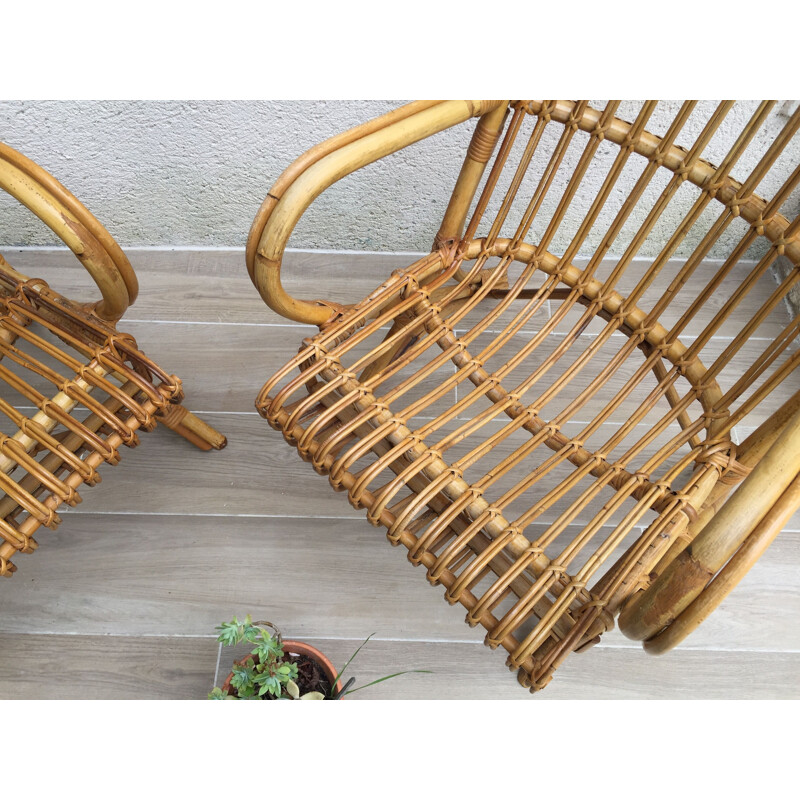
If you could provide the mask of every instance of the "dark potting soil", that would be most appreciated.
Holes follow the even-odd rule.
[[[289,656],[288,660],[296,664],[298,669],[298,675],[295,681],[299,688],[301,696],[308,692],[315,691],[321,692],[328,700],[331,686],[328,679],[324,671],[316,661],[308,656],[300,655],[296,656]]]
[[[330,683],[324,671],[314,659],[308,656],[287,654],[283,661],[296,664],[298,672],[295,682],[299,689],[301,696],[309,692],[317,691],[323,694],[325,699],[329,699]],[[279,699],[268,693],[257,699],[266,700]],[[230,694],[236,696],[236,689],[231,686],[228,690]]]

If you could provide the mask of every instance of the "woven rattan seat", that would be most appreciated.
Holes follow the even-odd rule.
[[[414,103],[322,144],[298,160],[278,181],[255,219],[248,244],[248,268],[265,301],[283,316],[321,328],[262,389],[256,408],[336,490],[342,491],[444,590],[447,601],[467,608],[466,622],[486,628],[486,644],[508,650],[508,664],[531,691],[542,688],[569,653],[587,649],[615,624],[656,654],[677,644],[720,603],[800,505],[800,433],[797,332],[800,320],[787,304],[800,264],[796,188],[800,179],[800,112],[788,115],[774,104],[719,105],[551,101]],[[359,303],[349,306],[290,298],[279,284],[282,253],[295,223],[315,197],[346,173],[474,117],[480,117],[431,254],[395,272]]]
[[[10,576],[17,568],[11,557],[37,549],[33,534],[42,526],[55,529],[61,520],[57,510],[63,502],[74,507],[81,499],[78,489],[100,482],[100,465],[119,463],[121,446],[133,447],[139,443],[138,430],[151,431],[160,421],[202,449],[225,447],[225,438],[179,405],[183,395],[181,381],[156,365],[140,349],[132,336],[117,331],[116,322],[136,296],[138,282],[126,257],[107,231],[73,196],[39,166],[7,146],[0,144],[0,186],[30,209],[56,232],[89,270],[104,296],[100,303],[84,305],[66,299],[41,280],[21,275],[0,255],[0,465],[0,576]]]

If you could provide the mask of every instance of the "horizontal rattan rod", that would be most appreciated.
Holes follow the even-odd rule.
[[[0,144],[0,187],[9,193],[41,219],[73,252],[91,275],[100,290],[103,300],[96,306],[96,313],[104,319],[115,320],[120,318],[131,302],[131,290],[134,298],[138,287],[133,271],[124,255],[116,248],[117,262],[85,223],[92,215],[73,198],[65,204],[65,188],[56,196],[42,183],[44,171],[29,162],[40,174],[34,176],[31,169],[23,169],[15,163],[23,156],[11,160],[7,154],[10,149]],[[55,180],[48,177],[50,186]],[[98,222],[93,228],[100,227]]]
[[[286,190],[270,214],[260,238],[255,258],[254,283],[269,306],[282,315],[300,322],[322,325],[331,315],[331,306],[296,300],[287,294],[280,284],[280,266],[287,241],[298,220],[314,199],[333,183],[360,168],[400,149],[475,116],[479,116],[496,108],[500,101],[447,101],[421,111],[333,151],[303,171]]]
[[[487,548],[492,548],[492,557],[488,562],[489,566],[494,563],[494,559],[502,556],[502,549],[508,546],[514,532],[506,529],[498,539],[496,533],[493,541],[482,531],[488,521],[480,514],[476,522],[470,524],[466,532],[473,531],[470,541],[476,545],[481,542],[477,552],[485,552]],[[476,599],[465,586],[455,593],[457,578],[449,569],[439,567],[436,578],[437,583],[441,582],[447,590],[446,596],[451,603],[460,602],[469,610],[474,607]],[[409,550],[409,559],[412,551],[416,550],[417,538],[413,533],[398,526],[397,520],[391,511],[384,509],[379,518],[373,520],[374,524],[381,523],[389,529],[389,535],[394,543],[403,543]],[[438,563],[436,558],[432,552],[422,552],[412,561],[423,565],[430,571]],[[490,631],[498,622],[490,612],[486,610],[480,619],[469,619],[470,624],[481,624]],[[362,504],[373,510],[376,506],[376,497],[366,488],[363,492],[363,503],[350,499],[358,508]],[[346,472],[341,475],[342,485],[351,495],[354,490],[355,476]],[[510,652],[516,648],[517,643],[513,636],[509,636],[500,644]],[[317,442],[310,442],[310,454],[313,459],[316,455]],[[334,470],[330,457],[326,459],[331,477],[334,481]],[[560,629],[568,620],[563,617],[555,622],[556,629]],[[605,615],[603,623],[603,630],[611,626],[611,618]],[[436,494],[427,500],[436,508]],[[416,488],[421,491],[429,486],[424,481]],[[529,658],[524,665],[529,669],[533,667],[533,663]],[[412,486],[419,479],[418,475],[410,478]],[[505,569],[501,568],[497,574],[505,574],[508,564]],[[379,447],[377,453],[391,452]],[[549,601],[539,611],[545,611],[549,606]],[[394,471],[396,467],[393,461],[388,464]],[[382,447],[391,448],[387,441]],[[391,533],[397,527],[396,536]],[[527,582],[525,586],[533,585]]]
[[[427,450],[424,445],[417,443],[410,448],[415,460],[427,458],[429,465],[424,471],[429,480],[434,480],[443,475],[451,476],[443,489],[450,497],[459,497],[470,488],[462,478],[453,475],[453,470],[439,457]],[[412,434],[407,427],[401,425],[386,438],[394,445],[402,445]],[[511,552],[518,555],[526,550],[531,542],[519,533],[508,545]],[[500,516],[488,523],[486,529],[490,535],[499,536],[509,525]],[[489,506],[483,498],[477,497],[466,510],[473,519],[478,516]],[[331,464],[330,478],[335,481],[346,475],[344,462]],[[371,402],[375,402],[374,398],[365,397],[352,404],[356,408],[365,409]],[[374,423],[379,424],[389,419],[388,411],[377,414]],[[351,380],[344,383],[345,390],[355,388]],[[383,502],[384,507],[390,501],[388,495]],[[359,498],[355,497],[350,500],[358,505]],[[374,513],[376,506],[371,506]],[[331,373],[330,378],[335,377]]]
[[[667,652],[681,642],[711,614],[738,584],[783,529],[800,505],[800,475],[794,480],[711,582],[677,618],[662,632],[644,642],[644,650],[656,656]]]
[[[629,601],[620,616],[620,628],[627,637],[639,640],[649,639],[669,624],[689,606],[764,517],[795,478],[800,467],[800,412],[787,423],[779,438],[722,508],[703,529],[687,549],[671,563],[649,589]]]
[[[89,467],[84,460],[80,459],[76,452],[86,445],[84,438],[76,433],[69,433],[61,441],[51,442],[49,438],[42,443],[51,451],[40,461],[42,470],[54,475],[63,465],[81,474],[83,484],[93,486],[100,480],[96,469]],[[42,485],[37,473],[29,473],[19,481],[20,488],[34,495]],[[0,500],[0,518],[4,518],[13,511],[17,504],[13,497],[6,496]],[[98,415],[89,414],[81,424],[90,431],[97,432],[104,422]],[[102,403],[109,412],[116,413],[122,406],[122,402],[110,396]],[[121,388],[130,392],[135,392],[137,387],[133,382],[129,382]],[[76,491],[74,497],[76,502],[80,502],[80,497]]]
[[[433,523],[435,528],[442,528],[446,525],[453,528],[461,538],[460,544],[463,548],[467,542],[463,535],[472,528],[473,538],[469,539],[482,553],[493,541],[481,531],[482,524],[463,518],[463,513],[471,498],[467,492],[465,502],[461,504],[459,513],[451,520],[441,514],[449,508],[439,495],[429,498],[429,507],[439,514],[438,521]],[[535,576],[528,577],[526,570],[511,582],[510,588],[519,595],[528,590],[535,580]],[[498,576],[506,574],[511,562],[500,552],[490,561],[489,566]],[[437,562],[437,569],[435,574],[429,570],[430,579],[434,583],[438,583],[445,566],[443,559],[448,562],[455,557],[455,551],[451,550],[449,556],[442,555]],[[381,461],[395,449],[383,438],[378,438],[374,445],[374,450]],[[421,563],[423,542],[419,539],[409,551],[409,560],[416,564]],[[428,484],[420,474],[409,478],[408,485],[417,492],[424,490]],[[407,458],[393,458],[387,465],[396,474],[402,471],[402,467],[411,465]],[[367,488],[362,478],[357,478],[353,486],[348,487],[348,492],[354,495],[360,495]],[[572,619],[567,615],[556,627],[556,634],[564,636]],[[352,409],[346,408],[338,413],[343,422],[358,417]],[[318,451],[312,456],[312,461],[319,465],[328,458]],[[364,425],[358,434],[366,439],[373,433],[368,425]],[[536,609],[543,614],[550,605],[546,603]],[[378,524],[380,520],[368,514],[368,517],[373,524]],[[422,538],[427,540],[427,534]]]
[[[769,219],[760,218],[767,202],[752,193],[738,207],[739,213],[749,224],[764,225],[764,236],[773,243],[781,239],[790,222],[778,212]],[[716,167],[702,159],[698,159],[686,174],[686,179],[702,189],[716,171]],[[725,205],[737,199],[738,192],[742,189],[742,184],[729,176],[721,183],[715,197]],[[606,138],[619,145],[624,143],[629,134],[631,123],[615,118],[605,133]],[[663,154],[663,166],[675,172],[681,169],[687,154],[684,149],[674,145]],[[645,132],[635,146],[635,152],[649,158],[657,152],[661,141],[658,136]],[[597,125],[601,112],[587,106],[576,122],[581,130],[591,132]],[[575,105],[572,101],[559,101],[552,110],[552,118],[563,123],[569,120]],[[800,243],[796,239],[785,243],[785,255],[796,265],[800,265]],[[539,113],[543,103],[530,100],[529,105],[533,113]]]
[[[567,457],[576,467],[589,463],[594,476],[599,477],[607,473],[612,467],[607,461],[598,458],[583,447],[577,445],[568,438],[559,432],[555,432],[547,440],[548,447],[558,450],[568,447]],[[505,411],[509,416],[516,417],[522,415],[527,417],[523,427],[533,434],[537,434],[543,423],[535,419],[532,411],[517,399]],[[462,365],[475,375],[475,381],[488,383],[489,375],[483,367],[475,365],[460,353],[452,358],[458,366],[460,360]],[[486,397],[494,403],[504,403],[508,394],[498,385],[492,384],[493,388],[478,387],[481,393],[485,393]],[[623,471],[613,476],[615,488],[625,482],[627,476]],[[440,340],[442,344],[455,345],[457,340],[451,335],[443,335]],[[638,493],[644,489],[637,489]]]
[[[432,481],[436,481],[437,491],[444,491],[451,497],[460,497],[464,493],[456,487],[464,482],[453,475],[453,470],[447,468],[438,455],[418,444],[403,447],[409,453],[413,450],[415,456],[413,475],[424,473]],[[504,520],[501,514],[495,513],[490,520],[481,526],[493,538],[502,538],[504,546],[518,557],[528,550],[522,542],[527,542],[526,538]],[[396,481],[376,494],[362,490],[370,496],[369,511],[372,522],[377,522],[386,509],[391,497],[387,492],[395,493],[402,484],[411,478],[411,471],[404,481]],[[344,470],[349,469],[350,453],[344,461],[340,459],[330,465],[330,478],[334,485],[348,475]],[[489,507],[484,499],[468,491],[473,497],[465,509],[471,518],[482,517],[481,510]],[[394,519],[388,534],[390,538],[401,535],[409,509],[402,515]],[[404,427],[398,425],[393,432],[386,436],[387,441],[394,441],[401,446],[403,441],[396,441],[403,436]],[[359,496],[353,493],[355,486],[349,491],[351,502],[356,508],[361,507],[363,503]],[[432,490],[428,484],[418,502],[426,502]],[[531,563],[532,568],[539,559],[538,555]],[[314,443],[310,440],[306,446],[313,447]]]
[[[83,405],[91,412],[105,415],[106,423],[112,426],[118,424],[113,415],[108,413],[81,385],[30,357],[12,345],[3,345],[4,356],[10,361],[34,372],[71,397],[78,403]],[[75,366],[71,363],[72,359],[62,353],[60,361],[81,377],[83,381],[95,388],[100,388],[112,395],[120,395],[119,389],[101,376],[95,377],[91,371],[83,370],[83,366],[75,362]],[[28,333],[25,328],[18,328],[8,319],[4,319],[0,324],[13,331]],[[26,335],[25,340],[36,345],[40,344],[38,337]],[[55,356],[56,348],[40,347],[45,354]],[[7,379],[7,375],[0,366],[0,371]],[[17,385],[18,390],[22,390],[25,386]],[[137,407],[133,404],[131,410]],[[27,395],[32,399],[33,395]]]
[[[8,543],[0,543],[0,575],[9,576],[13,569],[9,570],[7,559],[11,557],[16,553],[16,549]],[[29,536],[37,530],[39,526],[35,518],[29,517],[20,526],[19,531],[22,535]],[[84,460],[88,467],[96,469],[104,459],[103,454],[96,451],[87,454]],[[110,450],[116,451],[124,442],[117,432],[113,432],[107,437],[106,444]],[[76,489],[83,483],[81,474],[73,471],[64,482],[72,488]],[[55,510],[61,502],[57,496],[52,495],[45,500],[45,505]],[[143,405],[148,414],[153,414],[158,408],[149,398]],[[127,423],[134,433],[140,426],[137,418],[132,418]]]
[[[79,402],[63,392],[58,392],[54,397],[49,399],[48,404],[54,404],[66,412],[71,411]],[[49,433],[56,427],[59,421],[40,410],[30,419]],[[21,431],[17,431],[11,438],[19,443],[29,453],[37,444],[36,440]],[[6,473],[10,472],[17,466],[17,462],[0,454],[0,470]],[[75,382],[86,391],[91,391],[92,387],[82,379],[77,377]],[[98,363],[89,367],[98,375],[102,375],[106,372]]]
[[[584,295],[591,300],[602,299],[602,310],[613,316],[621,311],[625,299],[615,291],[606,294],[603,283],[593,279],[584,284],[582,271],[573,265],[567,265],[560,270],[560,278],[571,287],[581,285]],[[537,253],[532,245],[522,244],[514,254],[516,260],[526,262],[536,258],[541,269],[548,273],[556,269],[559,259],[548,253]],[[690,364],[685,366],[685,377],[694,385],[703,385],[706,369],[696,357]],[[651,345],[658,347],[667,338],[668,330],[659,324],[654,324],[646,333],[644,339]],[[623,323],[635,331],[646,317],[645,312],[637,308],[626,309]],[[679,363],[688,348],[676,340],[667,350],[663,352],[663,357],[675,364]],[[712,407],[721,396],[720,388],[714,383],[702,391],[698,399]],[[504,254],[510,244],[509,240],[499,239],[490,250],[490,255],[499,256]],[[483,240],[477,240],[469,245],[465,253],[465,258],[474,258],[483,248]]]

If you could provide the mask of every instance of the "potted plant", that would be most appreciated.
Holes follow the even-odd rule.
[[[254,646],[249,654],[234,662],[232,669],[221,687],[214,687],[208,695],[209,699],[298,699],[302,700],[339,699],[345,695],[408,672],[430,672],[426,670],[408,670],[383,677],[354,689],[350,689],[356,678],[352,678],[342,685],[341,677],[355,656],[374,634],[367,637],[338,673],[325,655],[311,645],[293,640],[284,640],[278,628],[270,622],[262,621],[253,622],[249,613],[242,623],[235,616],[231,622],[223,623],[215,629],[221,632],[216,640],[229,647],[245,642]]]

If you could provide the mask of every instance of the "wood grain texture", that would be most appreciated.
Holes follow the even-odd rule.
[[[40,533],[41,550],[24,560],[25,573],[14,578],[14,587],[0,586],[0,629],[7,632],[163,635],[207,635],[226,617],[251,613],[292,628],[292,636],[357,638],[375,632],[383,638],[481,642],[481,632],[464,624],[462,610],[442,602],[442,588],[429,586],[423,571],[410,565],[402,548],[391,548],[382,531],[359,519],[265,518],[114,514],[72,514],[57,531]],[[800,651],[800,594],[796,590],[800,564],[800,532],[784,532],[716,613],[687,640],[687,648],[734,650],[780,648]],[[604,635],[603,643],[636,648],[616,630]]]
[[[312,328],[282,321],[265,308],[245,273],[242,251],[133,251],[129,254],[140,278],[141,294],[120,327],[136,335],[146,353],[184,379],[188,406],[229,437],[227,450],[203,454],[166,429],[144,436],[141,448],[123,449],[121,469],[99,469],[104,481],[65,517],[58,532],[40,531],[41,549],[24,560],[25,574],[0,583],[0,697],[204,697],[212,682],[217,650],[212,627],[235,613],[269,611],[293,636],[308,638],[339,664],[374,630],[381,638],[423,641],[371,642],[359,656],[358,682],[414,666],[435,669],[436,675],[409,675],[369,689],[354,698],[406,698],[441,697],[529,699],[503,665],[504,657],[481,646],[481,633],[463,624],[463,612],[442,602],[442,589],[428,586],[422,571],[411,567],[402,549],[396,549],[318,475],[254,412],[253,400],[266,375],[288,359]],[[723,605],[675,654],[651,658],[615,631],[604,637],[604,645],[567,661],[540,699],[618,697],[797,697],[800,693],[798,619],[800,514]],[[317,293],[344,302],[340,279],[347,273],[354,295],[363,296],[397,267],[410,263],[415,256],[288,253],[285,268],[287,289],[301,297]],[[91,281],[70,252],[3,251],[14,267],[49,279],[57,290],[84,283],[87,299],[93,297]],[[53,651],[63,659],[58,681],[41,688]],[[778,639],[784,652],[766,652]],[[138,491],[114,491],[129,483]]]
[[[518,684],[514,675],[504,669],[502,656],[478,644],[371,640],[349,668],[357,687],[395,671],[430,668],[431,674],[406,674],[350,695],[347,700],[426,699],[515,700],[533,703],[549,700],[648,699],[738,699],[746,696],[761,699],[800,699],[800,653],[762,653],[679,651],[657,660],[636,649],[595,648],[590,657],[577,656],[564,665],[556,682],[533,698]],[[14,652],[14,658],[0,660],[0,699],[203,699],[213,685],[218,649],[214,638],[170,637],[55,636],[0,634],[0,653]],[[342,665],[361,641],[344,639],[308,639],[337,665]]]

